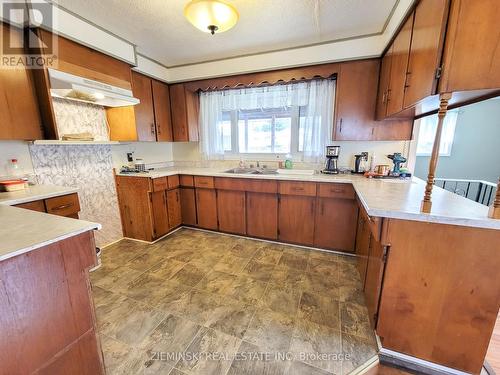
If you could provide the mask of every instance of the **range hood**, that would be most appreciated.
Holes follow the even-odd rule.
[[[106,107],[119,107],[135,105],[140,103],[139,99],[133,97],[132,91],[93,80],[48,68],[51,89],[50,90],[52,97],[62,98],[82,102],[89,103]]]

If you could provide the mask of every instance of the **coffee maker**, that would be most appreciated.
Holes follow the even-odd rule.
[[[365,173],[366,169],[366,163],[368,160],[368,152],[362,152],[362,153],[355,155],[355,165],[354,169],[350,172],[356,174],[361,174]]]
[[[339,173],[338,166],[338,160],[340,148],[340,146],[326,146],[326,158],[325,169],[321,171],[323,172],[321,173],[328,174],[337,174]]]

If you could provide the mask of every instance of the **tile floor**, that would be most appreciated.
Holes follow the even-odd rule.
[[[124,240],[103,250],[101,268],[91,274],[97,318],[107,374],[203,374],[347,374],[376,355],[376,343],[370,327],[357,272],[353,258],[288,246],[187,229],[182,229],[155,244]]]

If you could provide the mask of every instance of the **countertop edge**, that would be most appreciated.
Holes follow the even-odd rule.
[[[62,190],[40,194],[35,194],[31,196],[28,196],[20,198],[5,199],[0,201],[0,205],[14,206],[15,205],[32,202],[34,201],[52,198],[70,194],[77,193],[79,192],[79,189],[74,187],[69,187]],[[59,186],[55,186],[53,187],[62,188]],[[47,185],[50,186],[52,185]]]
[[[73,237],[82,233],[93,230],[100,230],[102,227],[102,225],[98,223],[93,223],[89,222],[90,225],[63,235],[29,246],[21,249],[15,250],[6,254],[0,255],[0,262],[14,257],[20,255],[33,251],[40,248],[63,240],[68,238]]]

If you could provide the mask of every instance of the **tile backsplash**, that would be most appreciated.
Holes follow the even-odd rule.
[[[122,230],[118,203],[114,179],[112,171],[113,165],[110,145],[52,146],[31,145],[30,149],[34,171],[40,184],[51,184],[55,185],[77,187],[81,206],[80,219],[101,223],[103,229],[95,232],[97,246],[102,246],[122,238]]]

